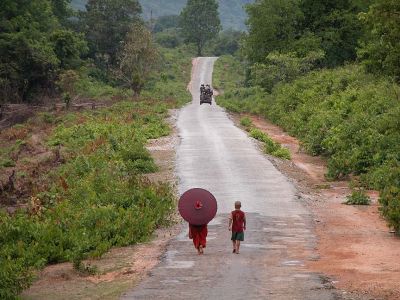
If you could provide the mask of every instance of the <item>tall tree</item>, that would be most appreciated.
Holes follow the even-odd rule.
[[[259,62],[263,62],[269,53],[273,51],[279,51],[286,50],[295,37],[300,23],[302,19],[302,13],[299,7],[299,0],[258,0],[253,4],[247,5],[246,8],[249,17],[247,22],[249,30],[248,36],[245,38],[244,49],[251,63]]]
[[[181,22],[182,32],[187,42],[192,42],[196,44],[198,56],[202,56],[204,45],[205,47],[206,42],[217,36],[222,27],[221,26],[218,9],[218,3],[214,0],[189,0],[183,9],[180,16],[181,18]]]
[[[330,67],[334,67],[342,64],[347,61],[354,61],[356,58],[356,49],[358,44],[358,40],[362,34],[362,26],[358,18],[358,13],[367,8],[367,3],[371,0],[337,0],[333,1],[307,0],[300,0],[300,7],[304,15],[303,21],[301,25],[302,29],[311,31],[317,36],[321,38],[321,45],[326,54],[326,65]]]
[[[71,0],[51,0],[52,8],[54,14],[59,20],[62,24],[66,24],[68,23],[68,19],[72,16],[73,12],[73,11],[70,6]]]
[[[155,68],[159,59],[159,54],[157,49],[152,40],[152,36],[149,30],[141,23],[137,22],[131,28],[126,37],[120,57],[120,61],[118,71],[117,73],[122,80],[134,91],[135,95],[139,95],[148,77]]]
[[[387,75],[392,76],[400,83],[400,2],[397,0],[377,0],[370,8],[368,12],[360,15],[361,19],[368,29],[368,33],[362,42],[359,50],[358,55],[366,69],[371,72],[378,73],[383,73]]]
[[[24,1],[2,0],[0,4],[0,95],[1,101],[8,100],[30,102],[36,94],[52,90],[59,68],[78,66],[81,54],[86,51],[86,44],[82,36],[71,31],[64,29],[60,23],[60,19],[66,19],[69,15],[66,7],[68,0],[46,0]]]
[[[88,39],[92,57],[103,63],[107,66],[116,66],[117,62],[117,54],[132,24],[140,19],[141,7],[137,0],[89,0],[86,6],[86,12],[82,12],[86,28],[87,39]]]
[[[31,100],[31,96],[36,92],[47,87],[57,65],[58,60],[52,48],[52,44],[49,38],[49,33],[57,27],[58,23],[52,12],[51,3],[47,0],[23,1],[4,0],[0,2],[0,18],[1,22],[0,29],[0,93],[2,100],[7,99],[11,99],[14,101],[22,100],[27,102]]]

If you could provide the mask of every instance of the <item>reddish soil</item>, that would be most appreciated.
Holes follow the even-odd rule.
[[[393,236],[379,212],[377,201],[379,194],[375,191],[368,191],[373,203],[369,206],[351,206],[342,204],[350,191],[347,181],[326,181],[324,174],[328,171],[326,161],[320,157],[314,157],[302,152],[299,141],[285,133],[282,129],[259,117],[249,116],[252,120],[254,125],[265,132],[273,139],[289,149],[292,156],[292,163],[276,163],[277,167],[295,181],[315,216],[316,233],[318,237],[317,251],[320,256],[319,260],[309,263],[308,267],[312,270],[326,274],[332,278],[336,287],[351,292],[367,295],[376,299],[400,299],[400,239]],[[240,118],[236,116],[236,121]]]

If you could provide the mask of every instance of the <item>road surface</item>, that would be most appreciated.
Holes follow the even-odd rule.
[[[316,242],[312,224],[312,217],[297,195],[295,187],[272,164],[260,151],[255,142],[244,132],[235,126],[223,109],[214,104],[199,105],[199,87],[201,83],[211,83],[213,66],[216,58],[198,58],[194,66],[191,87],[193,101],[180,111],[177,123],[181,140],[177,150],[177,173],[180,193],[194,187],[204,188],[212,192],[218,200],[218,215],[209,226],[208,244],[204,255],[199,256],[187,236],[187,225],[182,225],[182,232],[171,241],[161,262],[142,283],[133,290],[123,295],[123,299],[317,299],[339,299],[336,293],[320,274],[310,273],[305,267],[306,261],[317,259],[314,249]],[[246,212],[248,224],[240,254],[233,254],[227,222],[227,218],[236,200],[242,201],[242,209]]]

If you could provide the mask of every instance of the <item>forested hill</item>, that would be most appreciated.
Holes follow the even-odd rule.
[[[243,6],[254,1],[252,0],[219,0],[220,13],[222,25],[226,29],[231,28],[239,30],[246,30],[245,22],[246,18],[246,13]],[[143,15],[146,19],[150,18],[152,12],[154,17],[169,15],[179,14],[181,10],[185,5],[187,0],[140,0],[143,10]],[[72,0],[73,7],[81,10],[85,8],[85,4],[88,0]]]

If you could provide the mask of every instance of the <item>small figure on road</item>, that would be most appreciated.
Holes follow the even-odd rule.
[[[229,230],[233,232],[232,233],[231,237],[233,248],[233,253],[239,254],[240,242],[244,240],[244,232],[246,229],[246,221],[245,214],[241,209],[241,202],[236,200],[235,205],[235,210],[231,212],[229,219]]]
[[[193,188],[183,193],[179,200],[178,205],[179,212],[185,221],[189,222],[189,238],[193,240],[193,243],[199,255],[203,254],[206,246],[206,239],[208,232],[207,224],[215,217],[217,210],[217,199],[208,191],[201,188]]]
[[[200,89],[200,94],[203,94],[205,91],[205,85],[203,84],[201,84]]]
[[[213,95],[213,91],[209,84],[207,84],[205,88],[205,92],[208,96],[212,96]]]
[[[200,255],[204,253],[204,249],[206,246],[206,239],[208,232],[207,225],[195,225],[189,224],[189,238],[193,240],[193,243],[198,252],[199,256]]]

